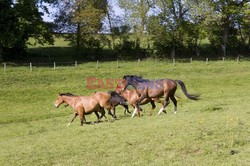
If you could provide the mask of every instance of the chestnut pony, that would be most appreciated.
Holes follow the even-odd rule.
[[[109,93],[105,92],[97,92],[89,96],[77,96],[70,93],[60,93],[55,103],[55,107],[58,108],[61,104],[65,103],[67,105],[65,106],[70,105],[74,110],[74,116],[73,118],[68,125],[69,126],[79,114],[80,118],[81,124],[82,126],[85,122],[86,123],[85,115],[91,114],[93,112],[95,113],[98,119],[98,123],[100,121],[103,116],[108,120],[105,114],[104,108],[109,109],[111,109],[112,106],[109,103],[110,97],[111,97]],[[98,116],[100,115],[96,112],[100,112],[101,113],[101,117]]]
[[[117,86],[115,91],[117,91],[115,92],[122,95],[134,109],[134,111],[131,117],[132,119],[135,116],[136,112],[136,101],[139,99],[140,95],[136,90],[130,90],[126,89],[123,91],[122,92],[122,87],[118,85]],[[151,106],[152,106],[152,110],[154,110],[156,106],[155,103],[156,102],[161,103],[163,107],[164,102],[158,98],[145,98],[141,101],[140,105],[142,105],[146,104],[150,102]],[[138,116],[140,116],[140,110],[138,113]],[[150,113],[151,115],[151,112]]]
[[[120,84],[122,87],[122,91],[123,91],[130,85],[132,85],[136,90],[140,96],[137,100],[135,106],[136,106],[136,110],[137,112],[142,110],[139,105],[145,98],[158,98],[164,96],[165,98],[163,107],[159,110],[158,115],[165,110],[165,109],[170,102],[169,99],[170,98],[174,104],[175,108],[174,109],[174,113],[178,112],[177,111],[177,101],[174,96],[177,88],[177,83],[180,85],[182,90],[186,97],[187,97],[192,100],[198,100],[200,95],[190,94],[187,92],[185,84],[180,80],[173,80],[168,78],[164,79],[153,80],[143,79],[142,77],[133,75],[125,75],[123,78],[122,82]]]

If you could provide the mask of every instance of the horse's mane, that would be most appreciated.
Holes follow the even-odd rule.
[[[126,75],[122,78],[125,79],[128,77],[131,77],[129,78],[134,79],[139,82],[146,82],[150,80],[146,79],[142,79],[144,78],[142,76],[132,75]]]
[[[111,100],[109,102],[111,103],[112,98],[115,98],[120,100],[121,99],[125,101],[127,100],[125,98],[114,91],[110,91],[108,92],[111,96]]]
[[[124,80],[126,77],[130,77],[133,78],[131,77],[141,79],[144,78],[142,76],[134,75],[124,75],[123,78]]]
[[[121,96],[119,94],[114,91],[109,91],[108,93],[112,96],[110,97],[114,97],[118,95]]]
[[[77,96],[71,93],[67,92],[68,93],[59,93],[60,96]]]
[[[116,92],[114,91],[109,91],[108,93],[112,96],[113,94],[114,96]]]

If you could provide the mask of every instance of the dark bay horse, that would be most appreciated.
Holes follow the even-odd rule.
[[[153,80],[143,79],[142,77],[133,75],[125,75],[123,78],[122,82],[120,84],[122,87],[122,91],[123,91],[130,85],[132,85],[137,91],[140,95],[140,96],[136,102],[136,110],[137,112],[142,110],[139,105],[145,98],[159,98],[163,96],[165,97],[164,103],[163,107],[159,110],[158,115],[165,110],[165,109],[170,102],[169,99],[170,98],[174,104],[175,108],[174,109],[174,113],[178,112],[177,111],[177,101],[174,96],[175,92],[177,88],[177,83],[180,85],[182,90],[186,97],[187,97],[192,100],[198,100],[200,95],[190,94],[187,92],[185,84],[180,80],[176,80],[168,79],[169,78],[163,79]]]
[[[126,112],[130,114],[128,107],[128,103],[127,105],[126,100],[123,96],[121,96],[117,93],[115,91],[111,91],[108,93],[112,96],[111,97],[109,101],[109,105],[110,104],[112,108],[111,108],[113,111],[113,113],[110,112],[110,108],[108,111],[108,115],[109,113],[113,118],[117,118],[115,113],[116,109],[115,111],[116,106],[120,105],[124,107],[125,108],[124,113],[125,116]]]

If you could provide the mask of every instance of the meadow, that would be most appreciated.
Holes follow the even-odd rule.
[[[219,61],[213,61],[205,66],[205,62],[195,61],[191,65],[187,63],[177,63],[175,67],[168,61],[143,60],[138,67],[137,62],[131,62],[121,61],[118,69],[115,62],[100,62],[100,68],[96,69],[96,63],[91,62],[80,64],[76,67],[60,66],[55,70],[51,67],[33,67],[33,71],[29,71],[29,67],[7,67],[6,71],[0,71],[0,159],[0,165],[124,165],[228,165],[249,165],[250,159],[250,61],[242,61],[238,64],[234,61],[227,61],[223,64]],[[79,116],[68,128],[67,125],[73,115],[72,108],[62,106],[58,109],[54,108],[54,103],[59,92],[69,92],[80,95],[88,95],[97,91],[109,91],[105,89],[87,89],[86,77],[94,77],[104,79],[110,78],[115,79],[128,74],[138,74],[150,79],[165,78],[180,79],[186,84],[188,92],[201,94],[201,99],[197,101],[190,100],[185,97],[179,87],[176,94],[178,98],[178,114],[173,114],[174,108],[171,102],[167,108],[167,114],[157,115],[160,105],[158,104],[156,109],[150,117],[150,105],[142,106],[145,111],[142,117],[136,117],[132,119],[129,115],[124,116],[122,107],[117,107],[118,120],[114,120],[109,116],[110,122],[104,121],[100,123],[80,126]],[[87,121],[96,121],[95,114],[86,116]]]

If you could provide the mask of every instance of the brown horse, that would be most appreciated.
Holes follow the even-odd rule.
[[[187,92],[185,84],[180,80],[174,80],[166,78],[166,79],[153,80],[143,79],[142,77],[133,75],[127,75],[125,76],[124,76],[122,81],[120,84],[122,87],[122,91],[123,91],[130,85],[131,85],[136,89],[140,96],[137,100],[136,103],[136,111],[138,112],[137,110],[141,111],[142,110],[139,106],[140,103],[146,98],[158,98],[164,96],[165,98],[164,104],[162,108],[159,110],[158,115],[165,110],[165,109],[170,102],[169,99],[170,98],[174,104],[175,108],[174,109],[174,113],[178,112],[177,111],[177,101],[174,96],[177,88],[177,83],[180,85],[185,96],[192,100],[198,100],[199,95],[189,94]]]
[[[70,105],[74,110],[74,116],[73,118],[68,125],[69,126],[79,114],[80,117],[81,124],[82,126],[85,122],[86,123],[85,115],[91,114],[93,112],[95,113],[98,119],[98,123],[100,121],[103,116],[108,120],[105,114],[104,108],[111,109],[112,106],[109,103],[110,97],[109,93],[105,92],[97,92],[89,96],[77,96],[70,93],[60,93],[55,103],[55,107],[58,108],[61,104],[65,103],[67,105],[65,106]],[[101,117],[98,116],[100,115],[96,112],[100,112],[101,113]]]
[[[132,119],[135,116],[136,112],[139,114],[137,115],[140,116],[140,111],[136,111],[136,101],[139,99],[140,95],[136,90],[130,90],[126,89],[123,91],[122,92],[122,87],[118,85],[117,86],[115,91],[117,91],[115,92],[122,95],[134,109],[134,111],[131,117]],[[152,111],[156,108],[155,102],[161,103],[163,107],[164,102],[158,98],[144,98],[140,103],[140,105],[142,105],[146,104],[150,102],[150,103],[152,107]],[[151,112],[150,113],[151,115]]]

